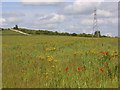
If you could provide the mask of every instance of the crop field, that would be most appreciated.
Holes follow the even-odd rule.
[[[3,35],[2,40],[2,71],[2,78],[3,88],[29,88],[27,87],[34,88],[118,88],[118,39],[116,38],[89,38],[69,36],[48,36],[46,35],[32,36],[8,35]]]

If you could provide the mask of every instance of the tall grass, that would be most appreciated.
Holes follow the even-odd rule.
[[[48,36],[43,35],[39,36],[3,36],[3,43],[2,47],[3,59],[3,87],[6,88],[14,87],[15,88],[19,87],[26,88],[24,87],[39,88],[117,88],[118,86],[118,40],[114,38],[84,38],[65,36]]]

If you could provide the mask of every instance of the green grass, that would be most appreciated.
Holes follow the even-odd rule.
[[[2,43],[0,43],[0,88],[2,88]],[[0,42],[2,42],[2,32],[0,30]]]
[[[2,33],[2,36],[8,35],[6,36],[10,35],[8,36],[13,36],[18,35],[16,36],[20,35],[24,35],[23,34],[16,32],[8,30],[4,30],[1,34],[0,32],[0,36]],[[1,33],[1,29],[0,31]]]
[[[2,55],[3,61],[2,59],[3,67],[2,75],[3,81],[3,88],[24,88],[28,87],[35,88],[118,88],[118,39],[116,38],[85,38],[66,36],[53,36],[41,35],[39,36],[3,36],[2,39],[3,39],[2,46]],[[108,55],[100,54],[101,50],[103,52],[108,52]],[[68,67],[68,70],[65,69]],[[79,68],[80,70],[77,69]]]

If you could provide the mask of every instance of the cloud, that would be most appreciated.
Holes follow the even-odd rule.
[[[33,2],[31,3],[37,2],[35,3],[42,2],[47,2],[45,3],[52,2],[59,2],[64,0],[22,0],[22,2]]]
[[[24,23],[24,22],[23,18],[17,17],[6,17],[1,19],[0,20],[0,26],[5,27],[11,27],[13,25],[17,24]]]
[[[3,11],[2,16],[7,17],[21,17],[25,16],[25,14],[21,12],[16,13],[18,12],[4,12]]]
[[[112,33],[105,33],[106,36],[112,37],[113,36]]]
[[[100,25],[113,26],[117,26],[118,25],[118,21],[117,17],[115,18],[108,18],[102,19],[98,19],[98,24]]]
[[[92,19],[84,19],[79,22],[83,25],[92,25],[93,21]]]
[[[14,17],[10,17],[6,19],[6,21],[11,22],[21,21],[22,19],[23,18]]]
[[[4,18],[0,18],[0,22],[5,22],[6,20]]]
[[[18,11],[13,11],[15,12],[11,11],[12,12],[8,11],[5,11],[7,12],[2,12],[2,16],[5,20],[5,22],[1,25],[4,27],[10,27],[17,24],[25,23],[25,21],[26,17],[24,16],[26,16],[25,13]]]
[[[63,0],[22,0],[23,3],[27,5],[54,5],[60,2],[63,2]]]
[[[1,28],[4,23],[5,21],[6,23],[6,19],[1,17],[0,18],[0,26]]]
[[[105,0],[75,0],[75,2],[103,2]]]
[[[117,17],[115,18],[109,18],[108,20],[111,24],[116,25],[118,25],[118,18]]]
[[[73,4],[69,5],[64,8],[64,13],[69,14],[88,14],[92,13],[94,9],[100,5],[103,0],[97,0],[97,3],[96,0],[76,0]]]
[[[62,30],[63,30],[63,26],[60,25],[63,24],[65,22],[66,18],[64,15],[60,14],[53,12],[55,13],[41,14],[36,14],[35,13],[34,18],[32,18],[30,22],[27,23],[33,25],[31,27],[37,28],[40,29],[44,29],[56,31],[57,29],[57,31]]]
[[[98,19],[98,25],[112,25],[110,26],[114,25],[117,25],[118,23],[117,19],[118,20],[117,18],[107,18],[105,19]],[[92,27],[93,23],[93,19],[84,19],[79,22],[83,25],[91,25]]]
[[[119,2],[119,0],[103,0],[106,2]]]
[[[39,16],[37,21],[40,25],[40,23],[44,24],[51,23],[59,23],[64,21],[65,20],[65,16],[60,14],[54,13],[50,13],[52,14],[46,15],[40,17]]]
[[[109,11],[103,10],[98,9],[97,12],[98,16],[103,18],[104,17],[109,17],[113,16],[113,13]]]

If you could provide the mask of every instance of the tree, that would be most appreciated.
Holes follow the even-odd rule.
[[[75,33],[70,34],[73,36],[77,36],[77,34]]]
[[[18,29],[18,25],[15,25],[14,29]]]
[[[1,28],[3,29],[0,29],[1,30],[3,31],[5,29]]]

